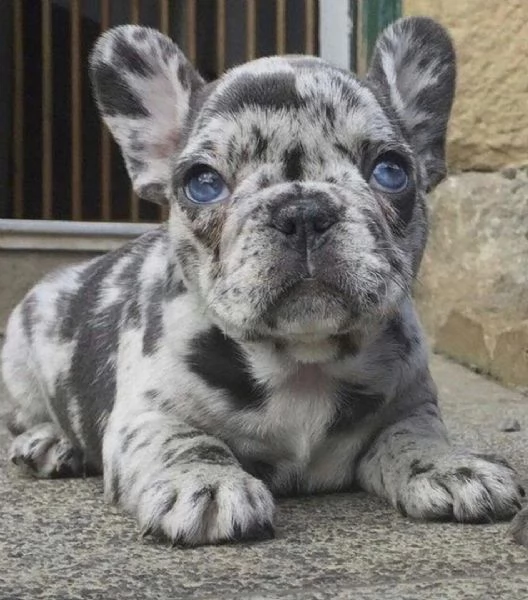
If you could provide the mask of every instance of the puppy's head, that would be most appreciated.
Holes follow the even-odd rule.
[[[445,132],[454,92],[455,62],[452,44],[444,29],[427,18],[397,20],[378,40],[369,73],[364,81],[319,59],[301,56],[264,58],[236,67],[211,84],[206,84],[171,40],[153,30],[134,26],[122,26],[102,35],[91,57],[91,71],[99,107],[108,126],[121,147],[136,192],[148,200],[171,204],[170,228],[174,252],[189,287],[196,292],[214,320],[228,332],[244,337],[322,338],[366,327],[395,311],[408,292],[421,260],[427,228],[423,196],[445,176]]]

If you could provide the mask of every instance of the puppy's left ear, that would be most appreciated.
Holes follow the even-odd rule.
[[[422,166],[428,191],[435,187],[446,175],[445,147],[447,126],[454,95],[456,75],[456,59],[453,44],[445,29],[433,20],[422,17],[410,17],[397,20],[383,32],[377,41],[367,78],[380,93],[381,101],[387,101],[395,112]]]

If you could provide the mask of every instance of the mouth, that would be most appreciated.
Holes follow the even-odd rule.
[[[331,335],[345,332],[350,322],[357,314],[355,308],[342,291],[333,286],[314,277],[307,277],[291,284],[277,296],[267,310],[264,319],[268,327],[287,335],[315,336],[322,335]]]

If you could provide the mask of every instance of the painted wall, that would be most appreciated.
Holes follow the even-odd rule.
[[[450,131],[448,153],[452,171],[461,170],[496,170],[509,165],[528,165],[528,0],[405,0],[403,6],[404,15],[426,15],[436,19],[449,28],[457,48],[459,70],[457,94]]]

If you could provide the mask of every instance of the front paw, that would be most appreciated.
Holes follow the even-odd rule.
[[[194,472],[190,471],[177,477],[177,481],[158,481],[143,493],[138,509],[139,522],[144,534],[151,534],[167,538],[175,545],[191,546],[232,541],[244,541],[269,539],[275,536],[272,523],[274,508],[274,501],[271,493],[262,482],[236,467],[225,467],[220,470],[212,467]]]
[[[402,514],[415,518],[428,520],[445,519],[471,523],[491,522],[510,518],[520,509],[520,500],[524,493],[514,470],[502,459],[492,455],[469,453],[454,453],[432,459],[416,459],[410,463],[406,482],[401,482],[395,504]]]

